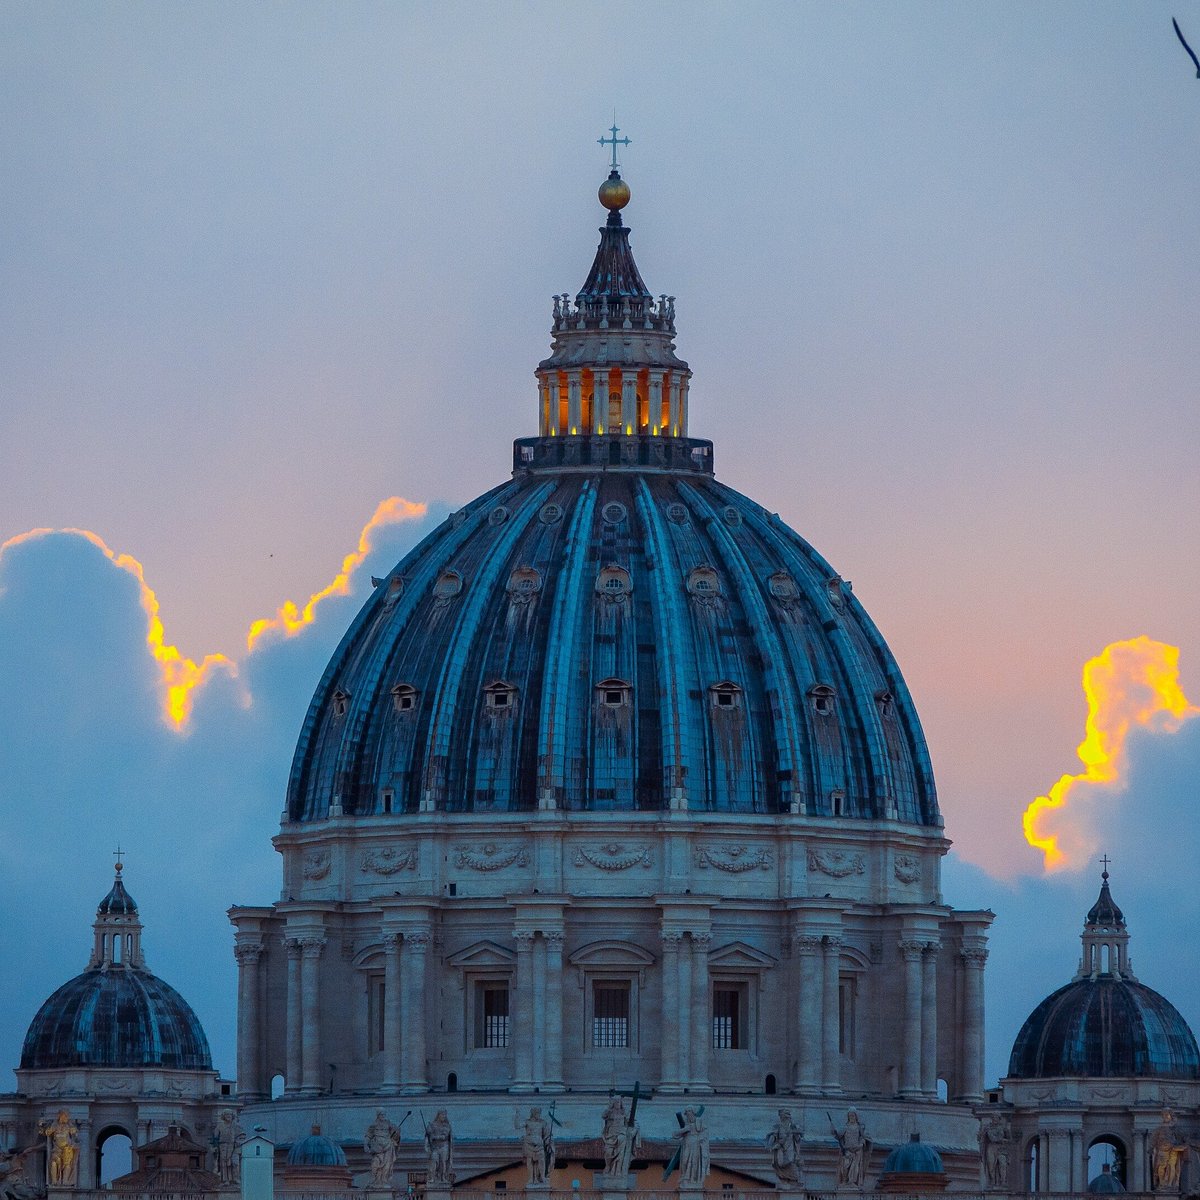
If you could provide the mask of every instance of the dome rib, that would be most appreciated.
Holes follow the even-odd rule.
[[[587,481],[569,519],[564,567],[555,587],[548,643],[555,650],[552,673],[541,698],[538,738],[538,766],[539,786],[549,789],[561,806],[566,787],[570,689],[569,676],[579,656],[584,609],[581,594],[586,583],[589,540],[585,534],[592,524],[597,492],[594,481]]]

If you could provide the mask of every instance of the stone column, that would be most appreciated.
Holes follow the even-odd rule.
[[[680,436],[686,436],[687,432],[687,411],[688,391],[689,385],[686,377],[680,381],[679,409]]]
[[[622,416],[623,432],[631,429],[634,434],[639,432],[638,424],[637,385],[636,370],[622,371]]]
[[[301,941],[296,938],[288,938],[285,943],[287,955],[286,1040],[286,1064],[285,1093],[290,1094],[298,1093],[302,1085],[302,1064],[303,1022],[301,990]]]
[[[238,966],[237,1054],[237,1078],[239,1098],[247,1101],[265,1098],[261,1072],[262,1053],[260,960],[264,950],[262,943],[241,942],[235,945],[235,956]]]
[[[564,933],[560,930],[552,930],[545,934],[545,977],[546,981],[544,1089],[548,1091],[560,1091],[564,1088],[563,1069],[563,1008],[562,963]]]
[[[319,1094],[321,1090],[320,987],[320,958],[326,940],[318,935],[300,938],[301,956],[301,1046],[302,1070],[301,1093],[310,1096]]]
[[[679,958],[678,987],[678,1046],[681,1087],[688,1088],[692,1083],[692,1068],[691,1049],[693,1032],[691,1014],[692,974],[690,948],[681,943]]]
[[[710,984],[708,966],[708,952],[711,942],[711,935],[705,932],[691,934],[691,952],[692,974],[690,1004],[691,1014],[690,1079],[692,1090],[697,1091],[711,1090],[709,1083],[709,1062],[712,1037]]]
[[[960,952],[963,964],[963,1020],[961,1082],[962,1090],[961,1100],[970,1103],[982,1102],[983,1096],[983,1034],[984,1012],[983,974],[988,952],[982,947],[967,947]]]
[[[431,936],[427,929],[405,930],[403,941],[404,966],[403,1007],[403,1038],[402,1051],[403,1073],[402,1090],[409,1095],[429,1090],[426,1067],[427,993],[426,962]]]
[[[898,944],[904,965],[904,976],[901,1074],[899,1095],[908,1098],[918,1097],[921,1093],[922,1013],[922,964],[923,942],[904,938]]]
[[[511,1090],[526,1092],[533,1090],[533,1057],[532,1053],[534,1034],[532,1001],[533,991],[533,931],[519,930],[513,934],[516,945],[515,996],[513,996],[514,1076]]]
[[[100,1184],[98,1176],[95,1149],[92,1142],[93,1134],[90,1121],[85,1118],[71,1115],[78,1128],[78,1149],[76,1163],[76,1188],[87,1189],[99,1188]]]
[[[1087,1174],[1087,1141],[1081,1131],[1073,1131],[1072,1136],[1072,1181],[1070,1190],[1078,1194],[1086,1194],[1088,1181]]]
[[[402,1056],[403,1032],[403,980],[401,968],[401,937],[399,933],[391,932],[384,936],[385,957],[383,1033],[383,1075],[381,1089],[382,1094],[396,1095],[401,1091],[403,1072]]]
[[[651,433],[657,426],[661,435],[670,433],[669,423],[664,429],[662,413],[663,383],[664,372],[660,369],[651,369],[649,373],[648,402]]]
[[[665,1092],[678,1092],[682,1089],[680,1063],[680,1009],[679,969],[681,933],[674,931],[664,931],[662,935],[662,957],[661,968],[662,1000],[660,1016],[660,1044],[661,1050],[660,1089]]]
[[[1149,1192],[1147,1165],[1147,1134],[1145,1130],[1135,1129],[1133,1136],[1133,1142],[1127,1163],[1127,1190],[1134,1192]]]
[[[672,435],[683,436],[684,431],[680,415],[680,390],[679,379],[677,375],[672,374],[669,383],[669,413]]]
[[[1066,1129],[1051,1129],[1049,1133],[1050,1152],[1049,1159],[1048,1191],[1065,1193],[1070,1191],[1070,1166],[1069,1133]]]
[[[568,429],[563,432],[570,433],[581,431],[582,409],[582,370],[577,368],[568,371]]]
[[[821,939],[816,935],[798,933],[793,936],[793,948],[798,964],[798,993],[797,1064],[794,1088],[797,1093],[808,1095],[818,1094],[820,1087],[822,978]]]
[[[821,1022],[823,1050],[822,1057],[822,1081],[821,1090],[826,1093],[840,1092],[840,980],[839,971],[842,940],[835,936],[826,936],[823,941],[823,997]]]
[[[545,939],[544,935],[535,938],[533,945],[533,1022],[534,1036],[532,1040],[532,1077],[536,1089],[540,1090],[545,1081],[546,978],[546,954]]]
[[[937,964],[939,944],[936,940],[925,943],[922,959],[923,971],[921,1021],[921,1061],[920,1084],[922,1092],[928,1097],[937,1097],[937,1036],[938,1032],[937,1009]]]

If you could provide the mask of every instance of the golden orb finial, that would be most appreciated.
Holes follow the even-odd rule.
[[[603,207],[611,212],[618,212],[628,204],[631,197],[631,192],[629,186],[620,176],[615,167],[607,178],[600,186],[598,190],[598,198]]]

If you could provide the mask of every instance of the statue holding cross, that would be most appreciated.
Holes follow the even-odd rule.
[[[629,1093],[614,1093],[603,1115],[602,1141],[604,1157],[604,1175],[623,1180],[628,1176],[632,1159],[639,1136],[639,1128],[636,1122],[637,1105],[640,1098],[640,1082],[635,1082],[633,1091]],[[630,1095],[632,1100],[630,1111],[626,1113],[623,1097],[626,1094]]]

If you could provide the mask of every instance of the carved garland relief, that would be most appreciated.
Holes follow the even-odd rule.
[[[364,852],[360,864],[362,872],[387,876],[406,869],[417,869],[417,850],[414,846],[401,851],[391,846]]]
[[[768,870],[773,864],[773,858],[768,850],[743,846],[724,847],[720,846],[702,846],[696,848],[694,858],[695,865],[699,868],[713,867],[728,873],[741,873],[758,868]]]
[[[462,868],[468,868],[476,871],[487,872],[499,870],[515,865],[523,867],[528,865],[529,857],[527,849],[520,845],[502,845],[494,843],[486,843],[477,847],[464,844],[455,845],[455,866]]]
[[[809,869],[835,878],[841,878],[854,874],[863,874],[865,870],[864,860],[861,854],[838,850],[825,850],[809,849],[808,862]]]
[[[573,859],[574,866],[582,866],[588,863],[602,870],[609,871],[625,870],[638,865],[649,868],[654,864],[650,846],[645,844],[635,845],[611,842],[602,844],[580,845],[576,847]]]

